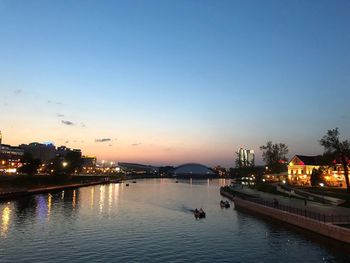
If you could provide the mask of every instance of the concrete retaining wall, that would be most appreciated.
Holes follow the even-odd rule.
[[[277,209],[259,204],[250,201],[244,200],[238,197],[234,197],[234,201],[235,207],[239,207],[268,216],[281,221],[303,228],[336,240],[348,243],[350,243],[350,229],[343,228],[338,226],[327,223],[325,223],[305,217],[287,212]]]

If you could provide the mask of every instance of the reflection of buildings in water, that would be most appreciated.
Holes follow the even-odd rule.
[[[18,200],[13,201],[14,207],[14,216],[16,217],[13,221],[17,226],[15,227],[20,227],[25,225],[25,222],[28,218],[35,217],[37,206],[36,196],[32,195],[34,196],[29,196],[22,198],[16,199]]]
[[[231,179],[227,178],[220,178],[218,181],[220,187],[223,186],[230,185],[231,183]]]
[[[47,199],[48,199],[47,202],[47,218],[49,221],[51,213],[52,200],[52,196],[49,192]]]
[[[119,184],[114,184],[114,201],[116,206],[118,205],[118,201],[120,192],[120,188],[121,184],[117,183]]]
[[[115,184],[109,184],[108,193],[108,214],[110,215],[111,212],[113,199],[112,200],[113,190],[113,185]]]
[[[76,190],[73,190],[72,205],[72,206],[75,210],[76,204]]]
[[[1,220],[2,220],[1,225],[1,230],[0,232],[2,237],[6,236],[7,233],[9,228],[10,218],[11,214],[11,210],[9,206],[10,205],[8,205],[4,207],[2,211],[2,215]]]
[[[100,188],[100,192],[99,207],[99,213],[101,214],[103,211],[105,199],[105,185],[101,185]]]
[[[37,204],[36,207],[37,217],[41,222],[45,221],[46,218],[48,214],[48,208],[46,196],[42,195],[38,195],[37,197],[36,195],[36,200]]]
[[[60,206],[62,207],[64,211],[63,211],[65,215],[70,216],[74,215],[77,211],[79,206],[80,198],[80,190],[74,189],[66,189],[68,190],[64,190],[64,194],[62,194],[62,192],[58,194],[53,194],[53,198],[61,203],[62,203],[63,200],[63,204]]]
[[[92,186],[90,192],[90,209],[93,209],[94,205],[94,200],[95,188],[96,187]]]

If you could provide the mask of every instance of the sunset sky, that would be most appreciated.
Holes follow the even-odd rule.
[[[294,154],[319,154],[323,151],[318,142],[328,129],[339,127],[342,138],[350,138],[350,1],[231,1],[48,1],[0,0],[0,127],[4,143],[15,145],[33,142],[53,142],[56,146],[65,145],[74,148],[81,148],[84,154],[95,155],[101,160],[177,165],[186,162],[197,162],[212,166],[217,164],[227,167],[234,166],[234,153],[241,147],[255,150],[258,164],[262,163],[259,147],[269,140],[286,143],[290,150],[289,158]]]

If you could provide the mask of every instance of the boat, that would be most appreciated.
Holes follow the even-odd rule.
[[[206,216],[206,214],[201,207],[198,211],[197,207],[194,211],[194,215],[196,219],[205,218]]]
[[[129,183],[126,183],[126,186],[129,186]]]
[[[223,208],[230,208],[230,204],[227,200],[225,201],[221,200],[220,202],[220,206]]]
[[[134,180],[133,183],[136,183],[136,180]]]

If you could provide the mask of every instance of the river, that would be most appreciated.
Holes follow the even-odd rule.
[[[347,252],[327,243],[327,241],[319,241],[318,237],[307,235],[280,224],[233,209],[233,205],[228,209],[220,209],[219,202],[222,198],[218,191],[221,185],[229,184],[229,180],[180,180],[178,184],[172,179],[143,179],[126,187],[126,183],[100,185],[27,197],[7,202],[0,203],[0,262],[192,262],[282,262],[350,262],[350,257]],[[204,208],[208,216],[204,219],[196,220],[190,210],[196,208]]]

